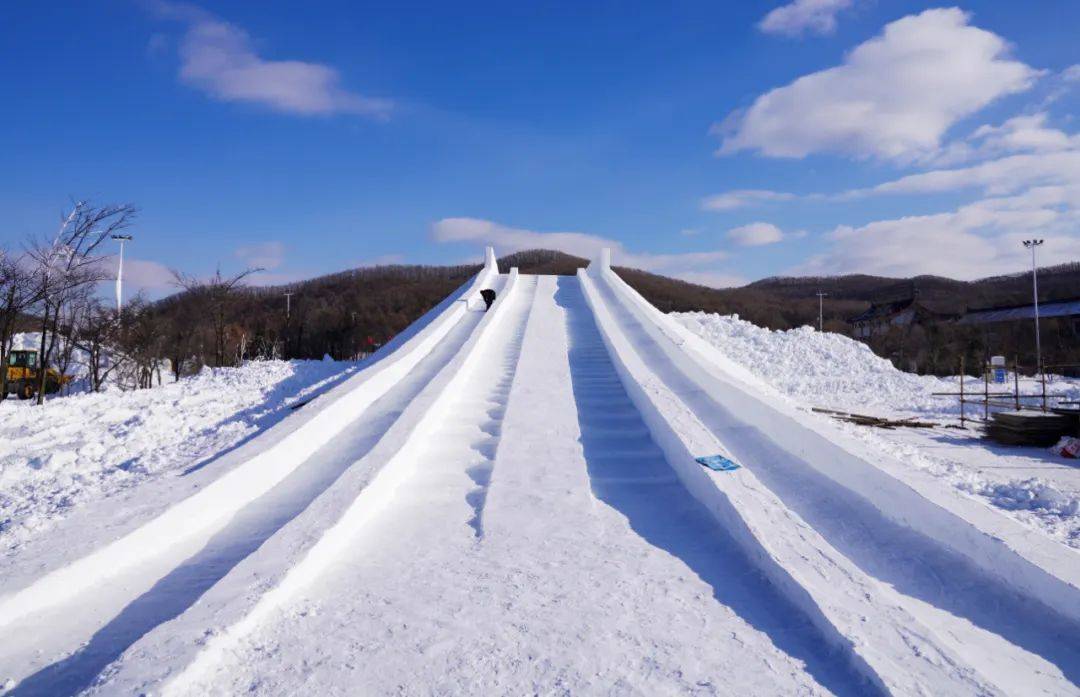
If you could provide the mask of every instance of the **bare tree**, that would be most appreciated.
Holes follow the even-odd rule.
[[[163,362],[164,344],[167,338],[164,323],[159,313],[155,312],[153,306],[140,297],[135,297],[125,306],[121,320],[122,328],[119,345],[127,362],[125,368],[129,386],[135,389],[152,388],[154,376],[161,383],[160,370]]]
[[[117,205],[95,206],[86,202],[77,202],[63,220],[56,234],[31,244],[28,254],[34,265],[34,277],[40,309],[40,326],[41,330],[37,392],[38,405],[44,402],[49,366],[56,344],[60,314],[78,289],[105,279],[106,275],[95,252],[106,239],[130,225],[137,210],[129,204]]]
[[[25,258],[13,255],[6,250],[0,249],[0,400],[5,399],[8,393],[7,376],[7,366],[17,323],[25,311],[38,300],[37,289],[32,276],[28,271]]]
[[[120,322],[113,305],[93,296],[90,301],[81,307],[81,312],[77,315],[72,343],[84,352],[90,389],[95,392],[100,391],[111,374],[126,364],[129,356],[121,349],[119,332]]]
[[[69,370],[73,364],[76,356],[78,328],[90,306],[96,302],[94,285],[86,284],[71,290],[65,303],[58,308],[57,319],[55,331],[58,337],[54,362],[56,368],[60,375],[69,374]]]
[[[214,344],[215,367],[224,366],[227,353],[228,313],[236,293],[247,277],[262,270],[261,268],[250,268],[231,276],[223,276],[219,267],[213,276],[205,280],[176,270],[172,271],[177,286],[185,290],[197,304],[205,308],[210,320]]]

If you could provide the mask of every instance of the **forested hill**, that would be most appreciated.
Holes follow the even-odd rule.
[[[355,269],[284,286],[241,288],[230,297],[225,312],[230,346],[243,341],[246,355],[280,355],[288,357],[319,358],[326,354],[349,359],[386,341],[478,272],[480,264],[451,266],[385,266]],[[1025,302],[1030,295],[1030,275],[1005,276],[968,282],[930,276],[902,279],[859,275],[819,278],[768,278],[740,288],[715,289],[638,270],[615,267],[619,275],[663,311],[704,311],[738,315],[759,325],[778,330],[817,323],[818,290],[826,292],[825,315],[828,329],[847,332],[846,318],[864,310],[870,302],[907,298],[916,290],[920,300],[943,311],[960,312],[969,307]],[[499,258],[501,270],[516,266],[524,274],[571,274],[588,264],[588,260],[555,251],[531,250]],[[156,303],[163,316],[181,325],[191,326],[192,350],[201,353],[209,341],[198,339],[198,297],[182,292]],[[1080,294],[1080,263],[1040,270],[1040,286],[1043,299]],[[286,293],[292,293],[290,313],[286,319]]]

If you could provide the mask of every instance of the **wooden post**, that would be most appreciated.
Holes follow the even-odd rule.
[[[989,416],[989,363],[987,362],[984,366],[984,421],[989,421]]]
[[[1014,377],[1015,399],[1015,407],[1016,411],[1020,411],[1019,383],[1018,378],[1018,356],[1014,356]]]
[[[1045,370],[1040,361],[1040,368],[1042,388],[1042,411],[1045,413],[1047,410],[1046,380]]]
[[[961,428],[965,428],[964,397],[964,390],[965,368],[964,357],[962,354],[960,361],[960,422]]]

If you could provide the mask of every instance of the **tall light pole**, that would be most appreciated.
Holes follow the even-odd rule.
[[[124,243],[132,241],[133,237],[130,235],[123,235],[115,234],[110,237],[114,240],[120,241],[120,249],[119,262],[116,281],[116,291],[117,311],[119,316],[122,309],[122,276],[124,248]]]
[[[291,298],[296,292],[286,292],[284,294],[286,298],[286,321],[288,322],[290,318],[291,308]]]
[[[819,332],[823,332],[823,298],[828,296],[828,294],[818,290],[817,295],[819,299]]]
[[[1039,320],[1036,255],[1036,248],[1045,242],[1041,239],[1023,240],[1024,247],[1031,250],[1032,258],[1033,288],[1034,312],[1035,329],[1037,360],[1037,368],[1042,374],[1041,346]]]

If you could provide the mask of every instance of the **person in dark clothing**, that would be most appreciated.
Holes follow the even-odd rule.
[[[483,289],[479,292],[484,301],[486,305],[485,310],[486,312],[491,307],[496,298],[496,292],[491,289]]]

